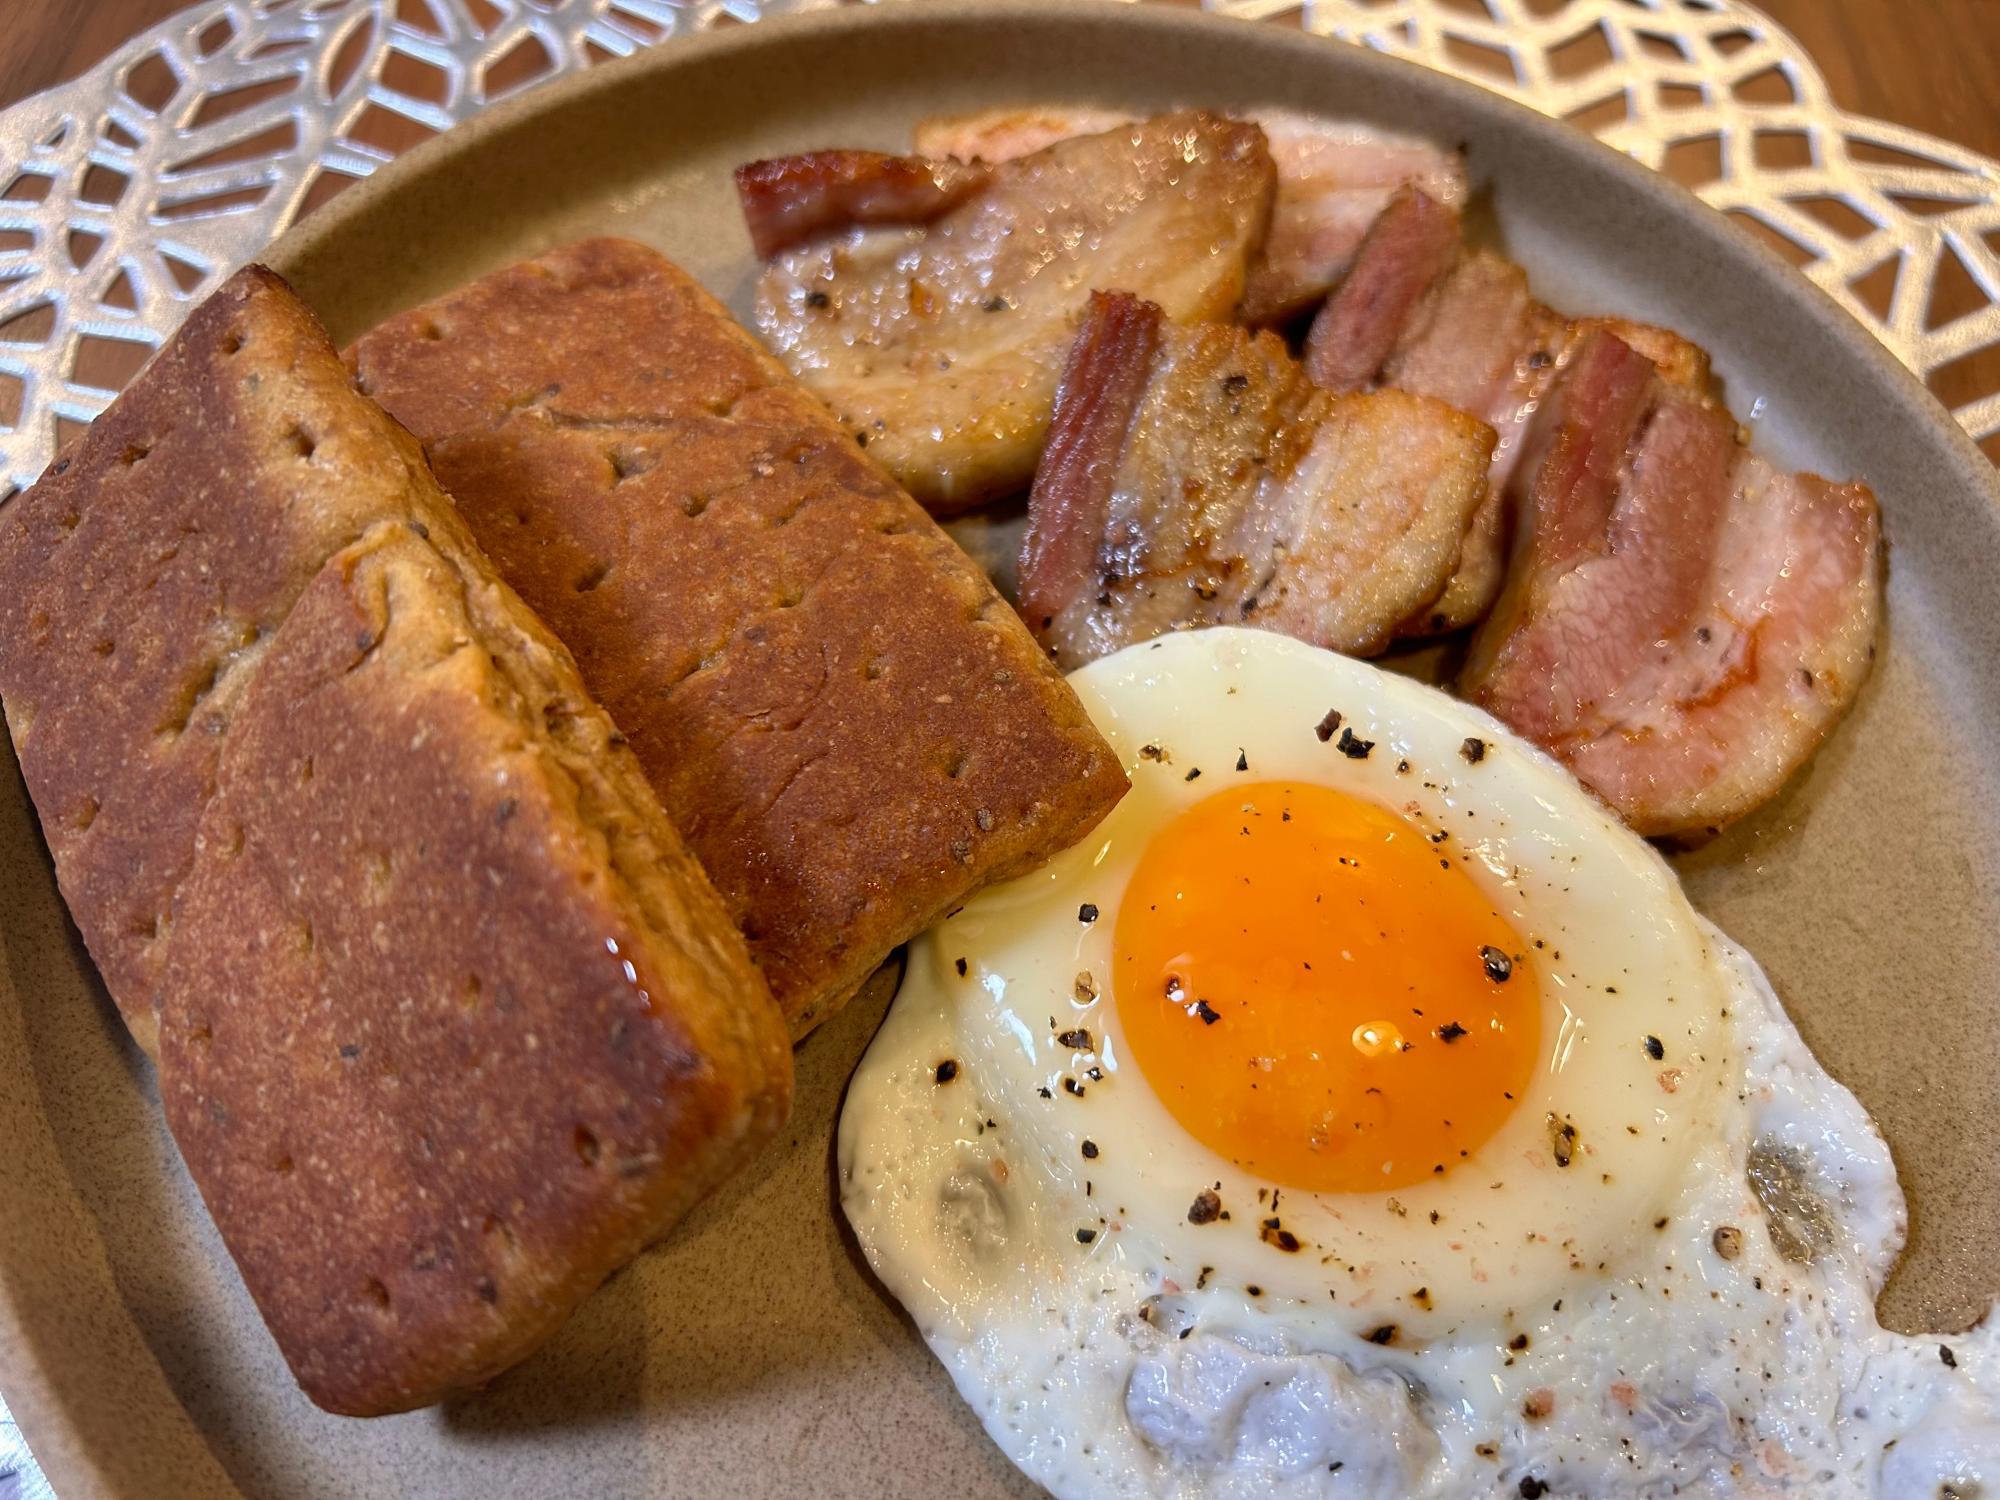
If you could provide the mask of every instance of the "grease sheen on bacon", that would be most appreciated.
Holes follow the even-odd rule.
[[[1352,121],[1327,120],[1291,110],[1261,109],[1242,116],[1263,129],[1277,171],[1276,193],[1269,236],[1252,270],[1241,314],[1254,324],[1274,323],[1307,311],[1337,283],[1368,230],[1396,190],[1411,183],[1442,204],[1461,204],[1469,191],[1461,155],[1428,142]],[[919,123],[912,138],[916,151],[928,156],[995,163],[1038,151],[1062,139],[1110,130],[1132,117],[1092,107],[1034,106],[930,118]]]
[[[1463,248],[1458,211],[1414,187],[1398,192],[1369,231],[1345,280],[1316,317],[1307,339],[1305,362],[1312,379],[1335,390],[1365,389],[1379,384],[1435,397],[1480,417],[1496,430],[1496,445],[1487,498],[1469,529],[1458,570],[1439,598],[1408,629],[1418,634],[1461,628],[1480,620],[1500,592],[1511,520],[1519,498],[1509,489],[1524,431],[1544,393],[1583,335],[1593,327],[1608,327],[1660,364],[1669,378],[1707,397],[1712,391],[1706,353],[1671,330],[1621,319],[1569,319],[1532,297],[1523,268],[1493,252]]]
[[[1128,294],[1096,294],[1067,367],[1046,453],[1032,494],[1021,566],[1022,613],[1067,669],[1180,626],[1247,622],[1354,655],[1381,649],[1402,619],[1438,591],[1456,563],[1460,539],[1482,492],[1493,436],[1485,425],[1438,402],[1400,392],[1338,396],[1311,386],[1279,338],[1227,325],[1172,327],[1158,310]]]
[[[1562,759],[1634,827],[1654,836],[1699,833],[1733,821],[1774,795],[1848,709],[1870,669],[1881,608],[1880,529],[1876,501],[1865,486],[1783,473],[1738,445],[1730,414],[1664,378],[1655,365],[1604,327],[1585,331],[1539,416],[1523,455],[1520,530],[1502,599],[1475,639],[1461,685],[1473,699]]]
[[[991,173],[975,164],[854,150],[825,150],[749,163],[735,169],[734,180],[755,253],[764,260],[828,230],[864,223],[913,224],[933,220],[985,185]]]
[[[860,230],[786,252],[768,266],[756,289],[756,324],[775,352],[892,474],[935,513],[961,511],[1024,488],[1032,478],[1047,430],[1058,377],[1086,299],[1093,288],[1121,285],[1150,298],[1175,321],[1226,317],[1236,309],[1268,219],[1275,172],[1258,128],[1195,110],[1072,140],[994,168],[988,184],[924,228]]]

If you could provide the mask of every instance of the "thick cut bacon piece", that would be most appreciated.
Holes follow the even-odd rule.
[[[1399,191],[1368,232],[1368,253],[1357,257],[1339,291],[1312,325],[1304,353],[1307,372],[1317,385],[1334,392],[1358,391],[1373,383],[1392,355],[1425,296],[1459,258],[1460,225],[1457,213],[1418,190]]]
[[[923,229],[864,231],[790,250],[768,265],[756,292],[756,325],[779,356],[903,485],[937,514],[960,511],[1027,487],[1041,452],[1063,363],[1091,289],[1119,285],[1159,303],[1171,321],[1223,318],[1235,311],[1268,220],[1274,173],[1262,134],[1255,126],[1192,111],[1065,142],[994,168],[986,186]]]
[[[1879,516],[1867,487],[1781,473],[1740,447],[1728,412],[1689,393],[1608,329],[1582,332],[1526,442],[1519,474],[1520,530],[1502,597],[1474,641],[1461,684],[1471,697],[1561,758],[1637,830],[1659,836],[1715,830],[1772,796],[1845,712],[1869,670],[1881,605]]]
[[[919,224],[937,218],[986,184],[991,173],[981,165],[855,150],[825,150],[749,163],[737,168],[734,175],[740,203],[756,254],[764,260],[826,231],[862,224]]]
[[[1409,626],[1411,633],[1434,633],[1475,623],[1495,601],[1504,571],[1510,517],[1517,503],[1509,483],[1521,450],[1522,433],[1548,386],[1585,333],[1600,326],[1616,333],[1653,359],[1669,378],[1706,397],[1712,392],[1707,356],[1700,348],[1667,329],[1620,319],[1568,319],[1532,297],[1524,270],[1496,253],[1460,249],[1458,213],[1416,189],[1405,189],[1385,208],[1355,257],[1347,278],[1318,315],[1308,336],[1305,359],[1310,377],[1333,390],[1363,389],[1378,384],[1431,396],[1479,416],[1496,430],[1496,447],[1487,498],[1468,532],[1459,569],[1438,599]]]
[[[912,148],[921,155],[992,164],[1033,154],[1059,142],[1079,136],[1104,133],[1132,123],[1139,117],[1124,112],[1085,106],[1031,106],[1018,108],[1004,107],[965,115],[928,117],[913,127]]]
[[[1326,295],[1347,268],[1365,234],[1398,189],[1412,183],[1441,204],[1463,203],[1468,191],[1462,156],[1418,138],[1285,110],[1259,110],[1243,116],[1263,129],[1278,173],[1270,234],[1252,271],[1241,314],[1254,324],[1276,323],[1304,312]],[[1091,107],[1032,107],[926,119],[914,130],[914,148],[923,155],[993,163],[1032,153],[1065,138],[1111,130],[1131,118]]]
[[[1400,621],[1438,591],[1455,566],[1460,539],[1482,493],[1493,435],[1483,424],[1438,402],[1396,391],[1338,396],[1310,385],[1278,336],[1220,324],[1174,328],[1158,309],[1125,293],[1096,294],[1066,369],[1048,446],[1031,497],[1021,568],[1022,612],[1065,669],[1179,626],[1247,622],[1356,655],[1381,649]]]

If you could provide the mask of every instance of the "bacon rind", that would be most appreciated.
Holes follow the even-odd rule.
[[[1033,485],[1021,556],[1019,589],[1021,614],[1038,630],[1047,631],[1057,613],[1094,584],[1093,567],[1104,534],[1111,492],[1133,418],[1150,379],[1163,316],[1158,306],[1124,292],[1094,292],[1059,384],[1047,443]]]
[[[1522,463],[1526,502],[1506,590],[1473,645],[1460,688],[1560,758],[1632,826],[1648,835],[1683,835],[1716,830],[1774,796],[1852,704],[1872,660],[1881,607],[1880,524],[1876,502],[1865,486],[1781,473],[1738,447],[1729,413],[1675,383],[1602,327],[1588,329],[1546,402]]]
[[[1240,311],[1241,320],[1253,326],[1276,326],[1308,311],[1340,281],[1370,227],[1394,193],[1407,184],[1421,187],[1435,200],[1457,206],[1469,192],[1462,154],[1422,139],[1289,110],[1259,109],[1243,116],[1264,131],[1278,173],[1268,238],[1250,270]],[[1091,106],[1030,106],[924,119],[912,130],[913,149],[923,155],[993,163],[1026,155],[1073,136],[1105,132],[1136,118]]]
[[[1460,249],[1460,224],[1457,212],[1412,186],[1398,191],[1362,240],[1344,280],[1315,317],[1305,344],[1304,363],[1307,376],[1324,389],[1338,393],[1363,389],[1381,372],[1427,292],[1449,270]]]
[[[1561,716],[1549,701],[1553,648],[1545,644],[1549,628],[1538,624],[1554,586],[1602,540],[1615,502],[1625,453],[1645,409],[1654,367],[1616,337],[1598,330],[1583,340],[1564,375],[1545,398],[1542,412],[1527,441],[1520,472],[1526,476],[1512,557],[1500,598],[1473,640],[1461,681],[1471,697],[1533,739],[1553,733]]]
[[[1454,568],[1464,528],[1483,491],[1493,434],[1479,421],[1430,399],[1396,391],[1336,396],[1311,386],[1279,337],[1224,324],[1172,328],[1155,316],[1136,337],[1122,337],[1113,312],[1135,319],[1144,305],[1101,297],[1072,355],[1061,437],[1051,448],[1030,502],[1030,545],[1024,549],[1024,612],[1060,664],[1068,668],[1170,629],[1228,622],[1263,626],[1330,649],[1362,654],[1385,647],[1402,617],[1436,593]]]
[[[741,208],[758,258],[767,259],[823,233],[860,225],[919,224],[937,218],[986,185],[992,172],[982,164],[836,148],[756,161],[737,167],[734,176]]]

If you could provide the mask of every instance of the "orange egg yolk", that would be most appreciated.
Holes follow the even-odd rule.
[[[1270,782],[1231,788],[1185,810],[1151,839],[1123,896],[1115,930],[1114,995],[1132,1060],[1177,1120],[1204,1144],[1248,1171],[1279,1184],[1323,1192],[1392,1190],[1448,1172],[1488,1140],[1512,1112],[1536,1065],[1542,1030],[1539,988],[1518,936],[1442,843],[1393,812],[1322,786]]]

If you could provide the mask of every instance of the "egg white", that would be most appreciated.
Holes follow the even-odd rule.
[[[851,1084],[838,1135],[842,1204],[866,1255],[1009,1459],[1060,1495],[1327,1495],[1640,1494],[1928,1497],[2000,1484],[2000,1319],[1947,1341],[1901,1338],[1876,1326],[1872,1301],[1903,1243],[1903,1204],[1886,1147],[1856,1101],[1811,1058],[1750,958],[1690,912],[1663,864],[1536,752],[1443,694],[1272,636],[1216,630],[1131,649],[1077,675],[1078,690],[1135,775],[1134,792],[1102,830],[1048,869],[981,898],[916,945],[904,989]],[[1234,774],[1239,750],[1255,780],[1312,779],[1374,798],[1439,831],[1531,942],[1550,1004],[1578,1015],[1536,1077],[1575,1108],[1598,1176],[1600,1121],[1647,1097],[1666,1147],[1618,1159],[1645,1187],[1621,1198],[1574,1169],[1537,1168],[1499,1142],[1437,1183],[1310,1215],[1304,1194],[1284,1193],[1284,1220],[1311,1239],[1329,1223],[1379,1257],[1370,1277],[1256,1239],[1256,1187],[1190,1138],[1126,1064],[1107,986],[1116,897],[1146,829]],[[1397,1231],[1426,1202],[1527,1242],[1537,1219],[1594,1235],[1589,1255],[1525,1253],[1480,1265]],[[1830,1229],[1806,1265],[1783,1258],[1745,1175],[1753,1148],[1787,1152]],[[1251,1209],[1226,1225],[1186,1223],[1187,1174],[1220,1182]],[[1659,1063],[1625,1043],[1635,1008],[1672,1008],[1674,1055]],[[1375,749],[1353,760],[1311,731],[1331,707]],[[1393,1292],[1420,1268],[1437,1281],[1431,1319]],[[1476,1209],[1488,1165],[1517,1178],[1504,1210]],[[1078,997],[1077,975],[1104,973],[1097,1000]],[[1088,1050],[1053,1040],[1079,1024],[1093,1032]],[[1386,1306],[1395,1306],[1396,1338],[1374,1343]],[[1489,746],[1476,765],[1460,752],[1468,736]],[[1686,1064],[1669,1095],[1657,1074]]]
[[[1036,1242],[1130,1256],[1184,1287],[1222,1285],[1298,1302],[1358,1333],[1412,1342],[1476,1324],[1490,1332],[1583,1273],[1605,1269],[1647,1238],[1738,1073],[1722,1042],[1721,997],[1705,939],[1666,865],[1543,755],[1509,738],[1495,721],[1424,686],[1266,632],[1225,629],[1177,634],[1091,664],[1071,680],[1133,780],[1129,795],[1091,837],[1037,873],[980,897],[914,945],[897,1017],[933,1012],[949,1030],[956,1085],[1006,1112],[1005,1144],[987,1143],[1004,1170],[1035,1172]],[[1317,1195],[1265,1183],[1192,1138],[1133,1068],[1110,990],[1113,933],[1123,891],[1152,834],[1183,808],[1236,784],[1273,780],[1323,784],[1404,813],[1509,919],[1543,994],[1545,1053],[1510,1119],[1481,1150],[1419,1183],[1374,1194]],[[865,1067],[897,1065],[927,1103],[939,1057],[883,1041]],[[1202,1189],[1217,1191],[1225,1217],[1195,1224],[1187,1211]],[[988,1268],[963,1260],[939,1262],[975,1292]],[[1282,1250],[1267,1232],[1275,1218],[1299,1248]],[[1576,1132],[1557,1147],[1552,1124]]]

